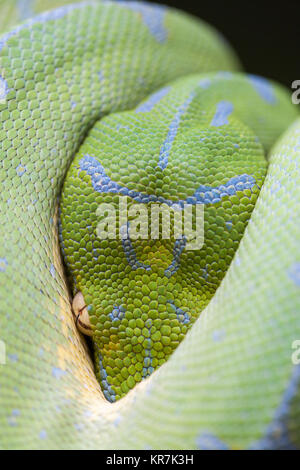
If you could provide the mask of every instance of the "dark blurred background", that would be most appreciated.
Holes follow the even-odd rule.
[[[212,25],[220,31],[232,45],[239,57],[246,71],[277,80],[290,88],[292,80],[300,79],[300,1],[283,0],[271,2],[267,1],[247,0],[234,1],[194,0],[170,1],[155,2],[166,4],[180,9],[199,17]]]

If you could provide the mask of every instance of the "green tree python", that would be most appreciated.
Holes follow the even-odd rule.
[[[184,13],[158,5],[130,2],[0,1],[0,149],[1,155],[0,334],[2,357],[0,368],[0,448],[69,449],[300,449],[300,364],[292,360],[293,344],[300,339],[300,130],[299,109],[292,104],[289,92],[279,85],[261,77],[244,74],[232,49],[214,29]],[[148,213],[156,202],[174,209],[172,223],[185,205],[204,208],[204,246],[188,251],[186,239],[131,239],[134,217],[121,227],[117,201],[121,195],[130,209]],[[97,209],[102,203],[115,206],[120,229],[126,231],[124,238],[99,239]],[[77,325],[93,338],[89,348]]]

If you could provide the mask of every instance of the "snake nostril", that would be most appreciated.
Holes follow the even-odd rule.
[[[79,291],[75,296],[73,300],[72,305],[73,311],[76,317],[76,325],[79,330],[79,331],[88,336],[92,336],[93,334],[87,306],[84,300],[83,294]]]

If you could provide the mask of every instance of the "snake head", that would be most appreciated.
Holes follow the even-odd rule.
[[[263,145],[261,122],[256,113],[260,105],[260,99],[249,79],[234,78],[225,80],[217,76],[210,79],[211,88],[203,87],[203,79],[193,78],[166,88],[133,111],[117,113],[107,116],[95,124],[76,155],[65,180],[61,198],[60,239],[66,265],[73,280],[75,296],[73,306],[80,331],[93,337],[95,371],[105,396],[111,402],[121,398],[140,381],[148,377],[169,358],[203,310],[207,306],[226,273],[242,237],[263,184],[267,166]],[[186,239],[174,237],[175,217],[183,212],[186,204],[194,209],[202,205],[204,214],[204,244],[190,250]],[[172,209],[170,237],[152,237],[152,209],[157,204]],[[139,225],[140,231],[144,226],[146,237],[133,237],[138,225],[137,221],[142,214],[146,214],[148,223]],[[239,107],[241,99],[247,99],[247,123]],[[115,219],[117,232],[104,237],[106,230]],[[267,122],[271,107],[274,115],[274,107],[271,103],[262,114]],[[127,204],[127,219],[123,220],[122,202]],[[105,215],[111,207],[114,213]],[[99,214],[100,207],[105,211]]]

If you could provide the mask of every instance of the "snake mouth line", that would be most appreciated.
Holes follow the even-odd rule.
[[[77,326],[84,330],[86,330],[92,334],[92,328],[88,326],[80,320],[80,317],[76,316],[73,311],[73,314],[76,320],[75,322]]]
[[[73,317],[75,321],[76,326],[80,332],[87,336],[93,336],[93,330],[90,321],[88,311],[88,307],[85,302],[82,293],[78,292],[73,298],[72,307],[72,311]]]

